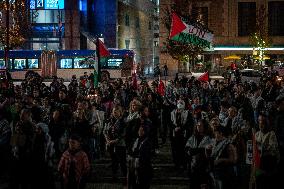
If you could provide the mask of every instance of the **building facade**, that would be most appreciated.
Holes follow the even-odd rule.
[[[263,27],[267,28],[269,37],[271,40],[271,46],[264,52],[268,55],[280,61],[283,59],[284,47],[284,0],[204,0],[200,0],[198,1],[194,1],[189,8],[189,13],[193,13],[201,14],[204,23],[214,34],[214,38],[212,48],[208,51],[203,53],[201,56],[203,60],[211,62],[213,68],[226,66],[231,63],[223,58],[229,55],[236,54],[242,57],[244,57],[252,55],[254,50],[251,39],[252,34],[257,31],[256,26],[259,21],[259,17],[263,16]],[[160,65],[167,64],[171,73],[175,73],[181,70],[185,70],[189,71],[189,65],[180,65],[177,61],[172,59],[166,52],[160,54]],[[160,41],[160,47],[163,48],[163,43],[169,35],[164,25],[161,24]],[[160,2],[160,10],[164,9],[170,6],[175,0],[164,0]],[[163,19],[165,11],[161,11],[160,16],[160,21]]]
[[[134,50],[135,54],[135,60],[140,66],[144,68],[145,72],[151,72],[155,63],[158,64],[159,57],[158,44],[159,37],[158,35],[159,27],[157,23],[159,21],[158,12],[158,1],[154,0],[80,0],[81,28],[82,31],[81,36],[81,49],[95,49],[94,41],[96,37],[104,38],[103,39],[106,45],[109,48],[127,49]]]
[[[79,5],[77,0],[60,0],[56,1],[48,0],[27,0],[28,7],[30,12],[31,32],[31,36],[27,41],[25,46],[27,49],[40,50],[47,50],[70,49],[80,49],[80,22]]]
[[[158,8],[156,2],[147,0],[142,0],[134,1],[128,0],[130,1],[119,1],[118,6],[118,25],[117,29],[118,39],[118,48],[133,49],[136,53],[136,62],[140,63],[140,67],[144,70],[145,73],[149,73],[153,72],[153,68],[155,64],[158,64],[159,57],[158,56],[158,31],[159,27],[157,22],[158,18]]]

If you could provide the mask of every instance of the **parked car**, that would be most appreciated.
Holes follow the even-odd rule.
[[[249,69],[242,69],[244,70],[240,70],[241,77],[241,81],[244,83],[245,82],[254,82],[258,84],[260,81],[262,75],[260,71],[259,70]]]
[[[281,77],[283,77],[284,75],[284,63],[282,63],[277,66],[275,66],[274,70],[277,71],[277,75]]]

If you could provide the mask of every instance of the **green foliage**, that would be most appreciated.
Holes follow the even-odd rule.
[[[264,49],[271,46],[272,42],[270,37],[268,33],[267,22],[266,24],[267,16],[267,10],[265,6],[263,5],[261,5],[258,10],[257,13],[256,24],[256,28],[255,32],[252,33],[250,38],[253,46],[256,49],[257,53],[258,58],[259,56],[260,61],[263,61],[263,56],[264,58],[265,53]]]

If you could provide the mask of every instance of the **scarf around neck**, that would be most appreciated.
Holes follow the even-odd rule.
[[[218,160],[220,157],[222,153],[227,146],[227,145],[231,143],[232,142],[228,139],[223,139],[223,140],[217,143],[217,141],[214,142],[211,156],[214,160]]]

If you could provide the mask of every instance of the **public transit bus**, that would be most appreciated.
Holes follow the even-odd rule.
[[[38,50],[11,50],[8,55],[9,59],[8,69],[13,79],[24,79],[26,71],[32,70],[38,73],[45,78],[51,78],[53,75],[66,80],[71,80],[72,75],[76,75],[78,78],[86,72],[89,74],[94,72],[94,65],[96,62],[95,58],[96,50],[60,50],[56,51]],[[130,50],[122,49],[119,50],[115,49],[109,49],[111,55],[105,58],[101,58],[101,71],[108,74],[110,78],[118,78],[131,76],[131,72],[133,68],[134,64],[134,51]],[[5,64],[4,51],[0,51],[0,69],[5,69]],[[83,64],[82,65],[82,61],[87,63]]]

